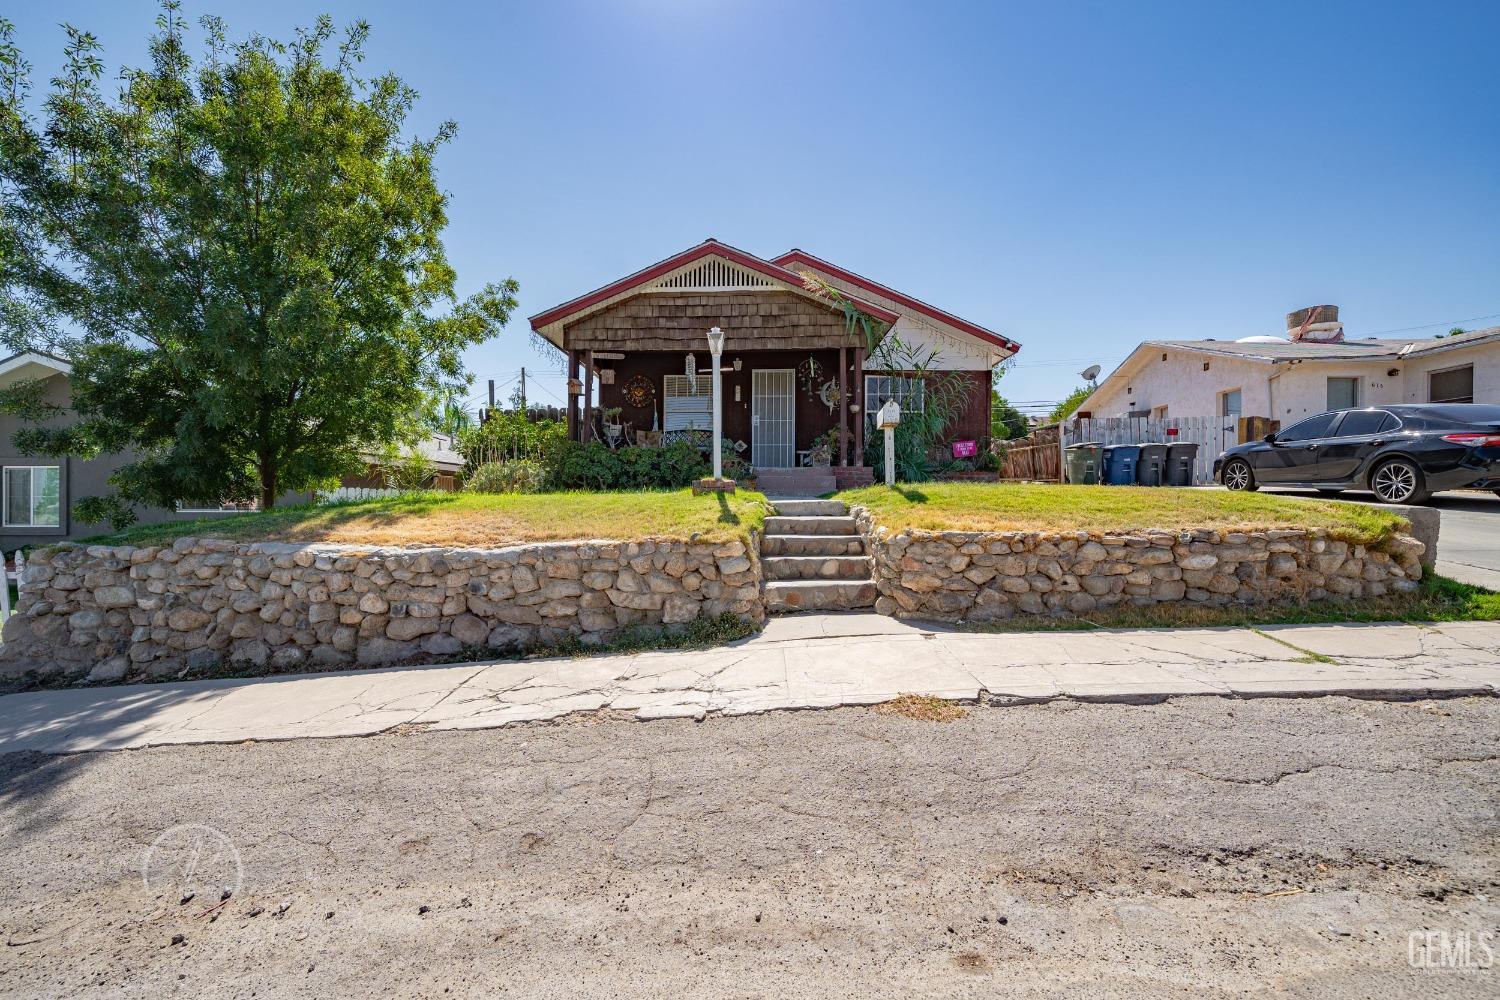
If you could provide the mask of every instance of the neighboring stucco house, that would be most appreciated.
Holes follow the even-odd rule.
[[[911,379],[883,370],[869,355],[863,333],[848,331],[840,306],[805,287],[802,272],[811,272],[891,329],[906,344],[937,348],[943,377],[969,380],[968,404],[948,432],[954,440],[988,436],[992,368],[1020,349],[1014,340],[797,249],[766,260],[712,239],[530,318],[533,331],[567,355],[570,384],[569,431],[575,440],[601,437],[600,410],[620,409],[615,421],[642,442],[700,433],[708,427],[711,407],[707,330],[716,325],[726,333],[722,361],[724,438],[742,445],[744,457],[758,473],[803,467],[815,439],[834,429],[851,447],[833,452],[838,483],[869,482],[870,470],[862,464],[865,419],[889,397],[909,408],[922,406],[922,388]]]
[[[1264,416],[1286,423],[1330,409],[1397,403],[1452,402],[1500,403],[1500,327],[1432,339],[1345,339],[1335,306],[1319,306],[1315,322],[1305,321],[1310,309],[1291,314],[1287,337],[1259,336],[1232,341],[1204,340],[1150,341],[1140,344],[1080,406],[1078,415],[1098,417],[1133,416],[1169,417]]]
[[[18,548],[109,532],[109,524],[84,525],[72,517],[72,505],[77,499],[110,493],[109,475],[133,458],[128,452],[89,459],[21,455],[12,441],[16,431],[32,425],[11,414],[0,414],[0,553],[7,557]],[[66,360],[38,352],[25,352],[0,360],[0,387],[28,380],[42,380],[45,401],[66,411],[43,423],[59,427],[70,423],[71,366]],[[464,463],[449,437],[434,434],[419,447],[435,468],[435,487],[452,489]],[[136,507],[138,523],[155,523],[172,520],[190,520],[241,513],[250,508],[245,506],[195,507],[185,505],[175,509]],[[343,485],[357,495],[360,488],[372,484],[384,486],[374,455],[366,477],[347,477]],[[282,502],[305,503],[311,499],[307,494],[287,493]]]

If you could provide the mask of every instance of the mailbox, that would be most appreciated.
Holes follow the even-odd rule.
[[[892,429],[899,424],[901,416],[900,408],[897,402],[893,399],[883,404],[877,413],[876,422],[879,429]]]

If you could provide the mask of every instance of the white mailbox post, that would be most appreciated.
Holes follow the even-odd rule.
[[[901,419],[900,407],[896,401],[892,399],[883,404],[877,413],[876,425],[884,432],[884,458],[885,482],[887,486],[893,486],[895,481],[894,458],[894,432]]]

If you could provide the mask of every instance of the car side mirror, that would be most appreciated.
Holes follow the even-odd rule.
[[[1274,444],[1278,438],[1274,432],[1272,433],[1268,433],[1263,439],[1264,442],[1268,444]]]

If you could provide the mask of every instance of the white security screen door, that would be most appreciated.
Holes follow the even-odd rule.
[[[793,369],[763,370],[752,370],[751,440],[751,465],[755,468],[789,468],[795,465],[795,378]]]

